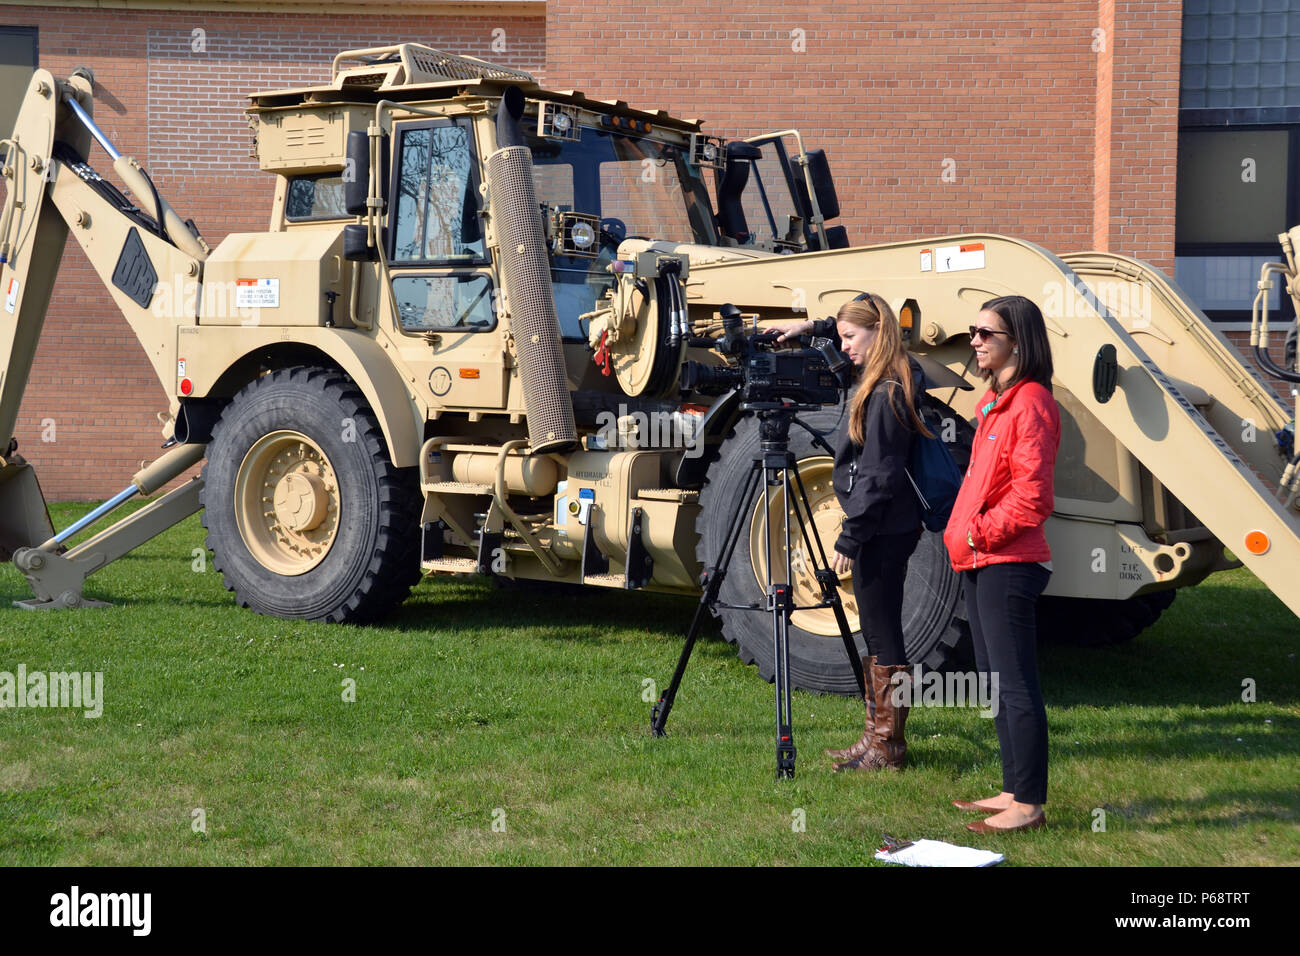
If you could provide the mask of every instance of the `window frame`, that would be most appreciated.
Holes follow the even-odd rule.
[[[1209,124],[1183,121],[1179,126],[1178,132],[1180,140],[1184,132],[1235,132],[1244,133],[1282,130],[1289,133],[1288,144],[1288,164],[1286,188],[1286,222],[1291,225],[1300,224],[1300,123],[1266,123],[1242,125]],[[1281,248],[1277,242],[1175,242],[1174,258],[1197,256],[1244,257],[1268,256],[1282,262]],[[1243,292],[1243,306],[1238,309],[1212,309],[1203,311],[1215,324],[1233,327],[1251,324],[1250,290],[1246,288]],[[1280,297],[1280,310],[1272,315],[1292,322],[1295,317],[1293,305],[1289,296],[1284,291]]]
[[[5,35],[21,37],[30,37],[32,42],[33,60],[33,71],[41,69],[40,60],[39,26],[0,25],[0,35]],[[13,130],[0,130],[0,137],[9,136]],[[21,109],[23,91],[19,90],[18,100],[19,108]]]
[[[390,165],[389,200],[386,219],[387,223],[385,248],[390,268],[413,269],[437,267],[470,271],[491,265],[491,254],[486,241],[486,230],[483,219],[480,167],[474,124],[471,117],[447,117],[405,121],[395,124],[393,132],[393,153]],[[396,218],[405,134],[419,129],[458,126],[465,130],[470,154],[470,187],[475,197],[476,211],[483,236],[483,251],[480,258],[471,259],[396,259],[395,254],[397,239]]]
[[[392,292],[394,306],[398,303],[395,283],[402,279],[450,279],[477,278],[486,279],[488,283],[488,299],[490,304],[493,300],[497,289],[495,277],[491,269],[476,267],[446,267],[446,271],[434,271],[426,266],[422,266],[391,275],[391,280],[394,285]],[[490,308],[492,319],[490,325],[480,328],[456,326],[421,329],[411,329],[404,326],[399,312],[394,315],[397,327],[404,335],[419,337],[435,334],[479,334],[493,331],[499,327],[500,318],[496,309]]]
[[[33,48],[35,56],[35,68],[40,69],[39,48],[39,26],[0,25],[0,34],[4,34],[20,36],[30,36],[33,41]]]
[[[345,212],[341,215],[322,215],[306,217],[294,217],[289,214],[290,193],[294,183],[300,180],[306,180],[317,181],[324,178],[341,177],[342,172],[324,172],[308,174],[296,175],[287,177],[284,205],[284,220],[289,223],[300,223],[334,221],[347,222],[355,221],[357,217],[349,215]]]

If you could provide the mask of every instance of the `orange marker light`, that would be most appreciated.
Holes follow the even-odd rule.
[[[1254,555],[1263,555],[1270,549],[1271,543],[1268,536],[1265,532],[1259,530],[1255,530],[1248,533],[1245,537],[1245,547],[1248,552]]]
[[[462,379],[479,379],[480,375],[479,369],[475,368],[461,368],[459,371],[459,377]]]

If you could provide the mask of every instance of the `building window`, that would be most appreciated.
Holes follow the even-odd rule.
[[[1294,122],[1300,119],[1300,11],[1291,0],[1184,0],[1181,60],[1181,106],[1185,126],[1189,120],[1199,124]]]
[[[1288,188],[1291,132],[1285,129],[1185,130],[1180,133],[1177,189],[1178,207],[1176,243],[1276,243],[1277,234],[1289,229]]]
[[[37,30],[33,27],[20,27],[0,26],[0,138],[8,138],[13,130],[21,104],[31,77],[37,65]]]
[[[1261,264],[1281,259],[1278,236],[1300,221],[1300,190],[1295,172],[1295,157],[1300,156],[1300,126],[1268,128],[1186,129],[1180,130],[1177,183],[1175,279],[1209,317],[1221,321],[1249,321]],[[1290,301],[1275,288],[1270,297],[1270,309],[1287,317],[1294,313]]]
[[[1220,321],[1249,321],[1261,264],[1282,259],[1277,235],[1300,222],[1300,186],[1296,168],[1300,160],[1300,7],[1292,0],[1185,0],[1183,7],[1176,221],[1175,279],[1210,318]],[[1293,303],[1275,287],[1269,308],[1286,319],[1293,317]]]

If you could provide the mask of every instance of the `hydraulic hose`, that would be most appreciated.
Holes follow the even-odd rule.
[[[1277,365],[1267,352],[1268,312],[1268,293],[1273,289],[1273,283],[1269,276],[1275,272],[1286,275],[1289,283],[1295,279],[1295,273],[1279,263],[1265,263],[1261,269],[1261,276],[1257,285],[1258,291],[1252,306],[1252,322],[1250,339],[1256,361],[1262,369],[1277,378],[1292,383],[1300,383],[1300,374]]]
[[[1282,380],[1293,383],[1300,383],[1300,374],[1287,370],[1275,363],[1262,347],[1257,345],[1254,349],[1254,354],[1258,364],[1271,375]]]
[[[678,313],[681,332],[683,340],[689,339],[691,332],[689,325],[689,315],[684,287],[679,275],[674,282],[674,291],[678,301]]]

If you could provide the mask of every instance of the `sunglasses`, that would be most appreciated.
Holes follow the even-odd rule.
[[[984,327],[969,326],[969,335],[972,342],[977,338],[987,338],[991,336],[1002,335],[1010,336],[1010,331],[1002,331]]]

